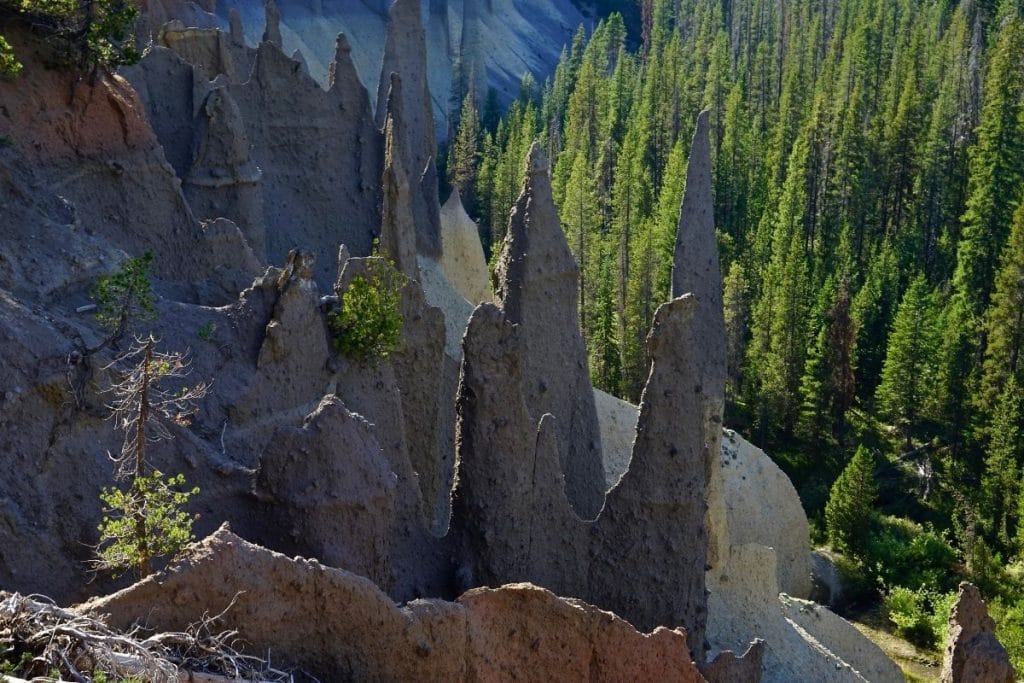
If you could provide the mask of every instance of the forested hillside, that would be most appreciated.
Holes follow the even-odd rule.
[[[727,424],[752,434],[792,476],[818,528],[818,540],[842,551],[851,607],[884,598],[894,625],[923,644],[936,643],[950,592],[964,576],[978,582],[994,605],[1003,641],[1024,661],[1024,502],[1020,489],[1024,450],[1024,11],[1020,1],[825,0],[818,2],[644,0],[642,45],[631,51],[622,19],[614,14],[587,37],[581,29],[549,83],[524,81],[519,101],[498,121],[485,93],[467,92],[457,135],[450,145],[447,174],[480,224],[486,246],[497,245],[521,183],[521,160],[534,137],[547,145],[562,222],[581,269],[581,320],[595,386],[635,402],[647,373],[643,344],[657,305],[669,298],[673,244],[693,122],[700,109],[711,110],[715,208],[723,263],[729,368]]]

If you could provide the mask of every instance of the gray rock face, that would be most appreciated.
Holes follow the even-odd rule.
[[[426,45],[418,0],[396,0],[389,10],[387,36],[383,58],[380,82],[377,93],[376,124],[382,130],[389,119],[397,142],[396,146],[402,156],[402,165],[411,176],[413,217],[416,230],[416,242],[419,253],[438,257],[441,252],[440,215],[435,160],[437,149],[427,72]],[[393,74],[397,74],[401,86],[397,86]]]
[[[589,523],[574,516],[565,497],[557,446],[557,418],[545,415],[535,433],[525,400],[524,327],[514,326],[499,309],[484,303],[472,315],[464,343],[464,362],[458,402],[458,471],[453,503],[453,526],[464,561],[462,583],[495,585],[518,580],[530,580],[567,595],[576,595],[648,629],[658,625],[684,625],[693,643],[703,643],[706,616],[704,502],[704,477],[701,456],[702,421],[691,379],[695,371],[689,338],[695,305],[692,297],[682,297],[659,309],[649,342],[652,369],[642,405],[630,468],[609,494],[599,518]]]
[[[456,89],[462,93],[472,72],[477,78],[477,91],[483,93],[493,86],[502,104],[509,104],[517,95],[523,74],[532,73],[539,84],[553,72],[563,47],[571,43],[575,28],[590,21],[571,0],[432,0],[420,2],[421,19],[427,38],[426,64],[437,134],[443,137],[448,130],[453,88],[453,60],[460,55],[464,84]],[[298,0],[278,0],[284,46],[288,54],[301,49],[315,79],[325,81],[334,52],[334,37],[341,31],[350,37],[360,78],[370,92],[376,92],[380,81],[382,58],[386,41],[389,0],[348,0],[341,2]],[[242,0],[222,0],[216,4],[219,17],[224,26],[233,10],[241,17],[249,43],[259,43],[265,24],[263,3]]]
[[[640,628],[653,624],[685,626],[694,659],[703,661],[707,603],[705,576],[707,537],[705,525],[705,482],[702,445],[701,395],[695,389],[699,361],[692,342],[698,305],[694,297],[685,295],[659,307],[647,343],[651,369],[642,397],[632,458],[628,470],[609,493],[592,537],[588,600],[623,615]]]
[[[355,255],[368,254],[380,224],[378,185],[375,181],[381,174],[382,141],[371,122],[369,103],[365,90],[349,91],[351,66],[343,49],[338,51],[337,77],[332,88],[325,92],[273,43],[260,44],[252,76],[246,83],[230,87],[244,118],[254,160],[263,171],[264,214],[269,259],[275,261],[297,246],[314,250],[319,257],[316,278],[325,290],[335,278],[331,260],[339,244],[346,244]]]
[[[994,635],[995,624],[988,612],[979,590],[972,584],[963,581],[959,587],[959,593],[949,618],[949,634],[945,649],[940,680],[944,683],[1010,683],[1017,680],[1015,671],[1004,648]]]
[[[389,114],[384,125],[385,147],[385,162],[382,183],[383,204],[380,248],[406,276],[412,279],[419,279],[419,271],[416,259],[416,231],[413,210],[414,200],[404,162],[399,140],[396,134],[394,117]],[[392,74],[391,105],[401,97],[401,83],[396,73]]]
[[[322,289],[328,289],[334,276],[333,255],[342,242],[358,255],[369,255],[374,235],[380,230],[380,183],[384,140],[373,125],[369,97],[358,81],[345,40],[338,40],[330,88],[326,92],[293,60],[285,56],[274,43],[264,43],[255,51],[235,45],[233,37],[214,30],[181,29],[162,33],[167,44],[198,64],[194,66],[163,47],[154,47],[140,63],[125,72],[141,96],[158,137],[178,177],[187,180],[186,189],[197,198],[197,209],[203,218],[229,217],[239,224],[262,261],[281,263],[292,248],[312,249],[318,256],[317,279]],[[223,93],[207,103],[211,90],[223,89]],[[262,173],[257,186],[251,185],[257,167]],[[228,83],[208,81],[219,73]],[[226,154],[218,165],[220,151]]]
[[[265,7],[265,29],[262,38],[262,42],[266,42],[274,44],[280,48],[284,49],[280,26],[281,20],[281,14],[277,7],[275,0],[266,0]]]
[[[328,565],[345,569],[369,578],[381,586],[389,581],[389,540],[395,505],[395,476],[384,457],[369,424],[345,408],[338,398],[327,396],[301,427],[284,427],[277,430],[260,460],[255,491],[266,506],[269,525],[283,537],[274,545],[282,549],[301,546]]]
[[[706,482],[710,491],[709,499],[708,524],[711,529],[724,529],[725,513],[721,495],[722,481],[718,467],[723,420],[726,371],[725,328],[722,298],[722,284],[714,222],[708,114],[705,110],[698,116],[688,162],[685,190],[681,205],[675,247],[672,277],[672,291],[674,298],[692,292],[697,301],[693,340],[698,366],[697,384],[701,398],[705,426],[704,455]],[[710,541],[708,562],[712,572],[721,571],[720,564],[728,551],[726,534],[716,534]]]
[[[534,421],[546,413],[554,414],[558,450],[570,502],[581,517],[593,519],[601,509],[605,488],[600,431],[589,374],[586,350],[578,322],[578,293],[579,269],[564,237],[552,196],[547,161],[539,144],[535,143],[529,152],[525,185],[513,209],[496,272],[496,293],[507,320],[522,327],[524,396]]]
[[[226,88],[216,88],[209,94],[198,118],[192,165],[183,182],[183,190],[194,213],[201,218],[228,218],[240,227],[245,235],[248,243],[261,262],[266,262],[267,255],[261,191],[259,185],[263,173],[249,157],[249,146],[240,112]]]

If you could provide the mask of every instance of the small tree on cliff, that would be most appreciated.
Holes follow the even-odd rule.
[[[98,569],[121,573],[134,567],[142,578],[152,572],[152,559],[174,553],[193,539],[191,531],[192,519],[182,508],[199,489],[183,490],[184,478],[180,475],[169,477],[150,467],[147,457],[147,445],[172,437],[166,422],[187,426],[197,403],[206,395],[207,386],[201,383],[191,387],[165,388],[163,383],[184,378],[189,373],[189,363],[182,353],[162,353],[155,350],[156,340],[151,336],[139,343],[119,360],[128,367],[122,379],[112,387],[111,416],[119,430],[125,433],[120,453],[111,456],[116,466],[115,479],[129,481],[126,488],[104,488],[100,496],[104,506],[104,516],[99,528],[101,537],[95,564]]]

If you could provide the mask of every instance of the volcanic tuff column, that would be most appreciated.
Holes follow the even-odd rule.
[[[245,126],[235,102],[226,88],[217,88],[207,97],[197,124],[192,166],[183,182],[183,190],[194,213],[201,219],[222,217],[230,219],[238,225],[261,262],[266,261],[265,229],[259,182],[263,173],[249,157],[249,144],[245,134]]]
[[[658,625],[686,626],[691,652],[697,661],[702,661],[707,613],[705,574],[707,546],[703,443],[704,424],[701,415],[701,393],[697,391],[700,357],[693,342],[699,305],[692,296],[685,295],[659,307],[647,343],[651,369],[642,397],[631,462],[617,485],[608,493],[604,508],[591,537],[589,592],[582,597],[629,619],[640,628],[651,629]]]
[[[411,183],[418,191],[413,192],[413,215],[415,220],[418,252],[438,257],[441,252],[439,206],[435,160],[437,152],[431,100],[427,78],[427,54],[419,0],[396,0],[389,12],[387,37],[377,97],[376,124],[378,129],[383,129],[388,115],[394,118],[395,133],[399,140],[403,155],[403,165],[410,175]],[[400,77],[404,90],[403,97],[393,102],[391,94],[393,72]]]
[[[339,244],[345,243],[355,255],[369,255],[373,237],[380,229],[379,186],[377,181],[381,176],[383,143],[372,122],[368,96],[357,80],[344,40],[338,42],[333,84],[327,93],[273,43],[265,42],[259,46],[251,78],[246,83],[229,86],[246,123],[248,140],[252,143],[252,156],[263,171],[262,187],[268,261],[277,262],[296,245],[314,250],[318,255],[316,277],[323,290],[329,288],[335,276],[332,260]]]
[[[385,144],[385,157],[382,184],[383,201],[380,240],[380,248],[409,279],[419,280],[419,273],[416,258],[416,236],[413,212],[414,199],[407,170],[403,161],[404,156],[395,128],[395,117],[389,112],[400,107],[402,89],[400,77],[392,73],[388,104],[389,111],[384,128]]]
[[[704,451],[705,479],[709,492],[708,526],[712,529],[725,529],[725,512],[720,469],[717,465],[720,454],[724,406],[724,389],[726,373],[725,328],[722,299],[722,284],[714,222],[708,114],[705,110],[698,115],[689,157],[685,190],[680,210],[672,276],[672,296],[677,297],[689,292],[696,296],[697,306],[694,321],[694,350],[698,373],[696,382],[704,418]],[[709,565],[718,570],[721,559],[727,556],[728,533],[709,539]]]
[[[524,396],[532,418],[536,420],[546,413],[554,414],[560,460],[566,480],[566,494],[580,517],[593,519],[601,509],[605,489],[599,427],[589,375],[586,350],[578,324],[578,291],[579,269],[565,239],[552,196],[547,160],[539,144],[534,142],[527,159],[526,181],[512,213],[496,274],[498,297],[507,320],[522,326]]]

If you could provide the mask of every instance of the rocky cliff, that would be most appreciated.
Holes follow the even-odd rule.
[[[284,661],[321,678],[492,680],[519,678],[710,680],[889,680],[893,670],[846,623],[826,611],[808,618],[803,604],[778,593],[806,594],[809,568],[807,525],[790,484],[762,453],[722,430],[721,287],[710,205],[710,163],[704,119],[697,125],[680,222],[674,297],[659,308],[647,341],[650,371],[639,408],[593,393],[578,323],[576,266],[559,224],[546,160],[538,145],[530,151],[491,294],[482,255],[455,197],[441,210],[433,168],[427,38],[435,6],[401,0],[392,8],[377,117],[357,74],[358,45],[334,35],[329,82],[318,84],[305,61],[286,55],[288,6],[266,5],[262,42],[247,41],[236,13],[229,32],[174,23],[152,27],[153,43],[140,65],[91,79],[47,68],[47,46],[25,30],[9,32],[27,66],[17,82],[0,81],[0,343],[0,441],[11,458],[0,472],[0,587],[74,602],[125,587],[104,578],[91,582],[88,563],[102,513],[97,490],[110,482],[119,436],[107,419],[110,387],[132,335],[154,334],[161,349],[191,350],[190,380],[212,384],[194,417],[166,426],[170,437],[148,449],[152,466],[184,476],[201,490],[191,505],[200,541],[162,572],[84,606],[125,628],[145,616],[150,627],[172,630],[236,603],[220,618],[258,653],[273,645]],[[400,268],[401,345],[386,358],[371,361],[339,353],[328,318],[385,256]],[[100,326],[91,292],[98,278],[146,251],[153,252],[154,317],[133,316],[120,339]]]

